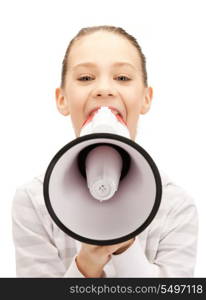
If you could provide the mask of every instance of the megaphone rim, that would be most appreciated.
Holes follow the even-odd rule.
[[[135,142],[125,137],[116,134],[106,133],[93,133],[91,134],[85,135],[77,138],[71,141],[61,148],[54,156],[50,162],[45,173],[43,184],[43,192],[45,204],[48,211],[51,217],[58,227],[64,232],[75,239],[85,243],[96,245],[108,245],[117,244],[128,240],[136,236],[146,229],[152,221],[156,215],[158,211],[159,207],[161,203],[162,191],[162,183],[158,168],[152,158],[145,149]],[[156,187],[156,195],[153,207],[148,217],[145,221],[139,228],[132,232],[128,234],[118,238],[107,240],[96,240],[88,238],[81,236],[67,228],[59,219],[55,213],[52,207],[49,195],[49,185],[50,177],[55,166],[61,156],[67,151],[71,148],[78,144],[88,140],[97,139],[105,139],[105,138],[119,141],[127,144],[132,147],[139,152],[140,152],[150,166],[152,170],[154,176]]]

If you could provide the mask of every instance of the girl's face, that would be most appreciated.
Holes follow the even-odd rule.
[[[137,124],[140,114],[145,114],[150,108],[152,97],[152,87],[144,87],[142,76],[140,58],[137,50],[128,40],[121,36],[113,33],[103,31],[99,31],[83,37],[75,41],[70,51],[68,59],[68,65],[64,89],[56,88],[56,101],[58,110],[65,116],[70,114],[76,137],[79,136],[82,125],[93,109],[103,106],[110,106],[120,112],[129,129],[131,139],[135,141]]]

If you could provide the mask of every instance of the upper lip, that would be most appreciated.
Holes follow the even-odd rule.
[[[113,106],[106,106],[109,108],[114,112],[115,112],[121,115],[121,116],[126,123],[126,121],[125,114],[120,110],[117,108]],[[89,111],[88,115],[87,113],[87,118],[93,113],[95,112],[103,106],[98,106]]]

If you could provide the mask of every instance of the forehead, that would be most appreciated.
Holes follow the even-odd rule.
[[[131,64],[135,66],[140,66],[140,59],[138,51],[132,43],[124,37],[118,34],[116,34],[109,32],[100,31],[81,37],[75,41],[70,50],[68,63],[70,67],[89,61],[99,64],[103,63],[108,65],[112,64],[116,61],[126,61]]]

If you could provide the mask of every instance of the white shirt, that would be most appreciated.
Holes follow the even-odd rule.
[[[140,234],[135,239],[134,243],[124,252],[118,255],[112,255],[111,259],[104,268],[105,277],[193,277],[196,259],[198,222],[197,211],[192,198],[180,187],[171,182],[165,175],[161,175],[163,188],[162,201],[157,214],[149,226]],[[76,266],[75,259],[82,244],[62,232],[53,221],[48,213],[44,202],[43,191],[43,180],[44,176],[38,176],[29,182],[17,188],[13,201],[12,211],[13,233],[16,255],[16,272],[18,277],[84,277],[80,272]]]

